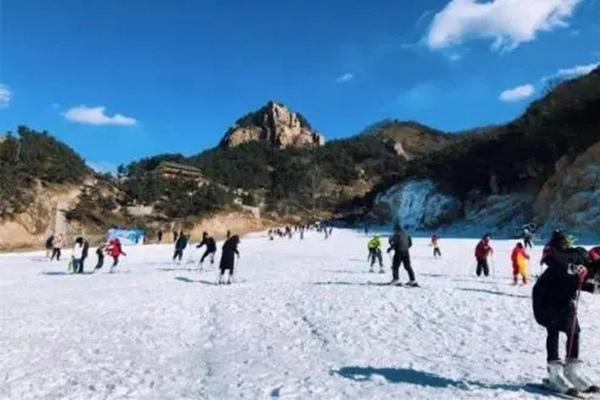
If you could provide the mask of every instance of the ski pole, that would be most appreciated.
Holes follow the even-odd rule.
[[[571,326],[571,330],[569,334],[569,347],[567,353],[567,360],[570,359],[571,353],[572,355],[573,341],[574,337],[576,328],[577,326],[577,319],[578,305],[581,291],[582,283],[583,282],[579,282],[578,285],[575,303],[573,319]]]

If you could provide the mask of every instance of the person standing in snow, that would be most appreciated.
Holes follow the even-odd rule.
[[[83,238],[81,237],[77,237],[72,251],[72,273],[82,273],[81,266],[83,255],[83,251],[84,247]]]
[[[157,235],[158,243],[161,243],[162,242],[162,238],[163,234],[162,230],[159,230]]]
[[[380,268],[379,273],[384,273],[383,264],[383,260],[381,248],[381,243],[379,235],[375,235],[368,243],[368,258],[370,262],[370,268],[369,272],[374,272],[373,267],[378,260]]]
[[[579,392],[598,392],[599,388],[581,371],[582,367],[579,357],[579,351],[580,329],[577,314],[576,299],[580,290],[593,292],[594,286],[585,282],[589,271],[586,267],[589,262],[586,250],[582,248],[571,248],[565,235],[559,231],[555,231],[546,249],[542,260],[548,267],[539,278],[534,286],[533,293],[533,310],[536,321],[547,330],[546,344],[548,369],[549,376],[547,381],[550,386],[559,392],[573,394]],[[567,334],[565,365],[561,362],[558,349],[560,332]]]
[[[431,238],[431,241],[430,246],[434,247],[433,248],[433,254],[434,258],[440,257],[442,256],[441,251],[439,245],[439,237],[434,233]]]
[[[389,240],[389,246],[387,253],[393,250],[394,254],[392,262],[392,280],[389,284],[397,284],[399,281],[399,269],[401,263],[409,276],[408,286],[418,286],[416,281],[414,272],[411,265],[409,250],[412,246],[412,239],[405,229],[398,225],[396,225],[394,229],[395,233]]]
[[[511,254],[511,258],[513,271],[513,284],[517,286],[519,277],[520,275],[525,286],[528,282],[528,261],[530,257],[527,253],[522,243],[518,242],[516,245]]]
[[[229,275],[228,279],[226,283],[231,284],[234,272],[235,256],[240,257],[238,246],[240,242],[240,239],[238,235],[234,235],[225,241],[222,248],[222,254],[219,269],[220,269],[219,284],[225,283],[223,281],[225,271],[229,271]]]
[[[178,238],[178,236],[179,236],[177,231],[175,229],[173,232],[173,242],[176,242]]]
[[[523,230],[523,235],[522,233],[524,244],[524,248],[531,248],[533,247],[532,242],[533,234],[529,227],[527,226],[525,226]]]
[[[118,238],[114,238],[109,241],[108,249],[107,247],[108,254],[113,258],[113,263],[111,267],[109,272],[111,272],[112,273],[118,264],[120,255],[125,255],[126,257],[126,253],[122,250],[122,246],[120,241]]]
[[[489,270],[488,257],[493,253],[493,249],[490,244],[491,238],[491,234],[488,233],[484,235],[477,245],[475,249],[475,256],[477,263],[476,274],[479,278],[483,272],[485,277],[489,276]]]
[[[199,249],[203,246],[207,246],[205,252],[201,258],[198,264],[202,265],[206,257],[210,255],[210,263],[212,264],[214,263],[214,259],[217,249],[215,241],[207,232],[203,232],[202,241],[195,247]]]
[[[61,253],[63,245],[64,247],[64,242],[63,235],[59,233],[53,241],[53,249],[52,254],[50,259],[51,261],[55,259],[55,257],[57,261],[60,261]]]
[[[84,273],[84,267],[85,261],[88,256],[89,250],[89,242],[86,240],[82,238],[82,243],[83,247],[81,256],[81,260],[79,264],[78,269],[74,271],[80,273]]]
[[[183,252],[187,246],[188,242],[188,237],[182,232],[181,231],[176,242],[175,243],[175,251],[173,257],[173,261],[177,261],[182,262]]]
[[[106,246],[104,245],[99,245],[96,251],[97,258],[97,262],[95,268],[95,270],[101,269],[103,267],[104,261],[104,253],[106,249]]]
[[[47,239],[45,243],[46,253],[46,258],[49,259],[51,258],[53,248],[54,234],[51,234]]]

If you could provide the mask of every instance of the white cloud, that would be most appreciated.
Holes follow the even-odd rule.
[[[533,95],[535,91],[535,87],[531,84],[526,84],[514,88],[505,90],[500,94],[499,99],[504,102],[516,102],[528,98]]]
[[[345,73],[336,79],[336,82],[339,83],[345,83],[350,81],[354,78],[354,74],[352,73]]]
[[[94,107],[88,107],[82,104],[81,106],[73,107],[64,114],[65,118],[70,121],[83,124],[96,125],[134,126],[133,125],[137,124],[137,120],[117,113],[112,116],[108,116],[105,112],[106,107],[102,106]]]
[[[588,74],[598,67],[600,63],[593,63],[591,64],[583,65],[579,65],[569,68],[561,69],[556,73],[556,77],[561,77],[568,78],[575,77]]]
[[[427,46],[431,49],[440,49],[463,43],[467,39],[473,38],[493,40],[492,50],[510,51],[522,43],[534,40],[538,31],[550,31],[556,28],[567,26],[566,19],[572,15],[577,5],[582,0],[495,0],[482,3],[477,0],[451,0],[446,7],[436,14],[425,39]]]
[[[0,107],[4,107],[9,105],[12,95],[12,93],[7,85],[0,84]]]

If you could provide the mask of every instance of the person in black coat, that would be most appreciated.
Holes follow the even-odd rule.
[[[210,262],[212,265],[214,262],[214,257],[217,250],[216,244],[214,238],[211,237],[207,232],[203,232],[202,241],[195,248],[200,248],[206,246],[205,252],[198,263],[202,264],[207,256],[211,255]]]
[[[88,241],[84,239],[83,244],[82,256],[81,260],[79,264],[79,269],[75,272],[82,274],[84,273],[84,265],[85,261],[88,256],[89,252],[89,243]]]
[[[548,382],[559,391],[565,393],[581,391],[596,391],[599,389],[580,371],[579,352],[580,329],[576,309],[576,299],[578,290],[594,291],[593,285],[586,283],[588,259],[586,250],[582,248],[571,248],[565,235],[559,231],[555,231],[543,254],[542,261],[547,267],[534,286],[533,291],[533,309],[535,320],[547,330],[546,346],[549,377]],[[566,364],[563,368],[558,349],[560,332],[567,334],[566,353]]]
[[[235,255],[239,258],[240,254],[237,248],[240,242],[240,239],[238,235],[234,235],[225,241],[222,248],[222,254],[220,264],[220,271],[219,284],[223,283],[223,279],[225,271],[229,271],[229,276],[226,284],[230,284],[234,273]]]
[[[413,286],[417,286],[414,272],[411,265],[409,250],[412,246],[412,239],[408,233],[400,226],[396,224],[394,235],[389,240],[389,247],[387,251],[389,254],[393,249],[394,253],[392,264],[392,280],[389,284],[396,284],[399,280],[399,268],[402,263],[409,276],[409,281],[406,285]]]
[[[177,240],[175,243],[175,251],[173,256],[173,260],[175,261],[177,260],[181,262],[183,256],[183,252],[187,246],[188,242],[188,238],[182,231],[178,236]]]

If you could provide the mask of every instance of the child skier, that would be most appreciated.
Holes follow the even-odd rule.
[[[222,248],[222,254],[220,264],[220,269],[219,284],[222,284],[225,271],[229,271],[229,275],[228,279],[226,283],[231,285],[234,272],[235,256],[240,257],[239,252],[237,248],[240,242],[239,235],[234,235],[225,241]]]
[[[548,369],[549,376],[546,383],[553,389],[562,393],[575,394],[579,392],[597,392],[599,388],[581,371],[582,366],[579,360],[579,349],[580,329],[577,316],[576,299],[580,290],[593,291],[593,286],[585,283],[588,271],[586,266],[589,261],[585,249],[570,248],[567,237],[559,231],[555,231],[546,249],[542,260],[548,267],[540,277],[534,286],[533,293],[533,310],[536,321],[547,329],[547,338],[546,342]],[[558,348],[560,331],[567,335],[565,365],[560,361]]]
[[[511,257],[513,272],[513,284],[517,286],[519,275],[522,277],[523,284],[528,284],[528,261],[530,257],[526,252],[523,244],[518,242],[512,252]]]
[[[106,250],[106,246],[104,245],[99,245],[96,251],[97,259],[97,263],[95,267],[95,270],[101,269],[104,263],[104,253]]]
[[[210,263],[213,264],[214,262],[214,257],[216,253],[217,249],[215,241],[207,232],[203,232],[202,241],[195,248],[201,248],[202,246],[206,246],[205,252],[199,262],[199,266],[203,263],[205,258],[210,255]]]
[[[477,261],[476,274],[479,277],[483,273],[485,277],[489,276],[488,256],[493,253],[493,249],[490,244],[491,238],[491,234],[487,233],[483,237],[477,245],[475,249],[475,257]]]
[[[373,266],[378,260],[380,268],[379,273],[384,273],[382,256],[381,245],[380,239],[378,235],[375,235],[368,243],[368,252],[369,250],[368,258],[370,261],[370,267],[369,272],[374,272]]]
[[[122,250],[122,246],[120,241],[118,238],[114,238],[109,241],[109,244],[107,250],[108,254],[113,258],[113,263],[111,267],[109,272],[112,273],[118,264],[120,255],[125,255],[126,257],[126,253]]]
[[[434,247],[433,248],[433,254],[434,258],[440,257],[442,256],[441,251],[439,245],[439,240],[438,236],[434,233],[431,238],[431,241],[430,246]]]

